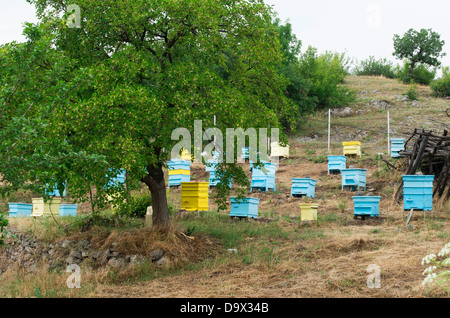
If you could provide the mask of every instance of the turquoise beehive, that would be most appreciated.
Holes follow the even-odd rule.
[[[173,160],[167,162],[169,171],[170,170],[190,170],[191,162],[192,161],[180,160]]]
[[[242,160],[249,159],[249,147],[245,147],[241,149],[242,153]]]
[[[328,172],[331,174],[339,174],[344,169],[346,169],[346,165],[347,157],[345,156],[329,156],[327,157],[328,161]]]
[[[365,192],[366,188],[366,177],[367,169],[351,168],[348,169],[342,169],[342,190],[343,190],[345,186],[354,191],[359,191],[359,188],[363,188]]]
[[[399,155],[399,151],[403,151],[405,149],[404,145],[405,141],[405,139],[401,138],[391,138],[391,158],[395,158],[402,157]]]
[[[77,209],[78,205],[76,204],[60,204],[59,207],[59,215],[60,217],[69,216],[76,216],[77,214]]]
[[[258,215],[258,211],[259,199],[255,198],[251,198],[247,197],[245,201],[246,202],[241,201],[237,202],[236,197],[230,197],[231,207],[230,217],[245,217],[257,219]]]
[[[252,166],[252,174],[251,187],[251,191],[256,188],[257,189],[262,190],[267,192],[269,188],[275,191],[275,175],[276,165],[270,162],[264,162],[262,167],[256,167]]]
[[[427,211],[432,210],[433,204],[432,205],[434,175],[403,175],[403,188],[404,210],[412,210],[410,209]]]
[[[169,187],[176,186],[181,186],[181,183],[184,182],[190,182],[190,175],[180,174],[176,174],[174,175],[169,175],[168,185]]]
[[[312,198],[314,198],[315,194],[315,186],[317,181],[310,178],[292,178],[291,195],[291,196],[298,197],[306,196]]]
[[[218,179],[216,179],[216,174],[215,176],[216,171],[210,171],[209,186],[211,187],[215,187],[221,181]],[[232,187],[232,182],[230,181],[228,186],[229,186],[230,190]]]
[[[115,186],[126,183],[125,182],[125,180],[126,170],[122,169],[120,169],[119,173],[111,178],[111,179],[108,183],[107,187],[110,186]],[[109,170],[112,171],[112,169]]]
[[[354,216],[361,216],[366,217],[364,216],[373,217],[379,217],[379,204],[381,197],[379,196],[353,196],[354,208]]]
[[[8,203],[9,207],[9,217],[30,217],[32,212],[33,206],[32,204],[20,203]]]

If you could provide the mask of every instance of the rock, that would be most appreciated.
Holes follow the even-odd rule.
[[[410,99],[405,95],[396,95],[393,97],[395,97],[397,101],[403,101],[401,102],[407,101]]]
[[[166,260],[164,256],[162,257],[157,261],[157,265],[159,266],[163,266],[166,262]]]
[[[150,254],[151,257],[153,262],[160,260],[163,256],[164,253],[163,252],[161,249],[155,249],[157,250],[153,250]]]
[[[78,259],[82,259],[82,254],[78,251],[72,251],[70,255],[72,257]]]
[[[133,265],[141,263],[144,261],[144,258],[138,255],[129,255],[129,260],[128,260],[130,265]]]
[[[228,249],[228,252],[231,253],[238,253],[238,250],[236,249]]]
[[[390,102],[386,100],[379,100],[373,99],[375,100],[371,100],[367,105],[368,106],[377,107],[375,108],[382,109],[389,109],[393,107],[394,105]]]
[[[69,247],[70,243],[70,242],[69,240],[65,240],[61,243],[61,247],[64,248],[65,248]]]
[[[114,258],[109,259],[108,263],[107,263],[108,265],[116,268],[121,267],[125,265],[125,260],[121,258],[117,258],[113,257]]]
[[[354,111],[353,110],[353,109],[349,107],[344,107],[346,108],[336,108],[331,110],[331,114],[336,117],[347,117],[352,115]]]
[[[420,103],[416,100],[415,100],[411,102],[411,106],[414,107],[420,107]]]

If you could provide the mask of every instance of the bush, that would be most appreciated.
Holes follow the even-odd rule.
[[[309,47],[300,59],[300,71],[303,77],[310,80],[311,86],[307,95],[317,100],[317,109],[332,107],[338,107],[347,105],[356,100],[356,93],[350,90],[340,85],[344,82],[345,76],[349,74],[348,67],[350,61],[346,58],[344,54],[326,52],[320,55],[317,54],[317,49]]]
[[[418,100],[418,94],[416,90],[418,85],[412,82],[411,83],[408,90],[404,95],[406,95],[407,96],[409,100],[413,101],[414,100]]]
[[[449,67],[445,67],[444,69],[443,67],[443,72],[442,77],[431,83],[430,86],[432,90],[435,97],[445,97],[450,96],[450,69]]]
[[[354,73],[355,75],[360,76],[368,75],[369,76],[384,76],[388,78],[394,78],[395,76],[394,67],[392,63],[386,59],[381,59],[377,60],[372,56],[370,56],[369,59],[361,61],[361,63],[355,68]]]
[[[410,71],[410,64],[406,61],[403,66],[404,67],[397,66],[396,71],[396,75],[395,77],[405,84],[409,84],[412,80],[415,83],[420,84],[429,85],[436,75],[436,70],[432,69],[430,70],[426,65],[420,64],[416,66],[413,72],[413,76],[411,78]]]
[[[117,214],[132,217],[145,217],[147,209],[147,207],[152,205],[152,202],[150,194],[140,194],[133,196],[129,199],[128,203],[125,203],[119,206],[119,207],[116,211]]]

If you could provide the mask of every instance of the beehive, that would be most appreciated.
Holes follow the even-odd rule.
[[[290,148],[289,145],[288,145],[284,147],[280,146],[278,142],[274,142],[272,143],[271,144],[271,156],[275,157],[280,157],[289,158],[289,152]]]
[[[300,203],[301,215],[301,220],[304,221],[313,221],[317,220],[317,216],[318,204],[316,203]]]
[[[60,217],[69,216],[76,216],[77,214],[77,209],[78,205],[76,204],[60,204],[59,207],[59,215]]]
[[[32,204],[20,203],[8,203],[9,207],[9,217],[30,217],[32,213],[33,206]]]
[[[346,167],[346,160],[347,160],[346,156],[329,156],[327,157],[328,161],[328,172],[331,174],[337,174],[341,173],[342,169],[345,169]]]
[[[410,209],[427,211],[432,210],[433,205],[432,200],[434,175],[403,175],[403,188],[404,210],[410,210]]]
[[[61,197],[60,192],[58,188],[58,183],[56,186],[55,184],[55,189],[52,191],[51,191],[47,189],[45,192],[50,196],[52,196]],[[64,187],[63,196],[66,196],[66,190]],[[48,185],[47,186],[48,188]]]
[[[353,196],[354,208],[354,216],[363,216],[378,217],[379,215],[379,205],[381,197],[379,196]]]
[[[208,198],[209,182],[181,182],[181,209],[189,211],[206,211],[209,209]]]
[[[191,161],[181,160],[175,160],[171,161],[168,161],[168,176],[169,174],[168,185],[169,187],[176,186],[180,186],[182,181],[183,182],[190,182],[190,171]]]
[[[261,190],[268,191],[269,188],[275,191],[275,175],[276,165],[269,162],[264,162],[262,167],[252,167],[252,171],[251,192],[255,188]]]
[[[189,151],[187,150],[183,150],[181,155],[181,159],[185,161],[191,161],[192,159],[192,157]]]
[[[59,206],[62,200],[58,198],[54,198],[50,201],[44,202],[44,198],[33,198],[32,200],[33,210],[31,216],[49,216],[53,215],[55,217],[59,216]]]
[[[245,147],[241,149],[242,153],[241,157],[243,161],[244,160],[249,159],[249,147]]]
[[[210,187],[215,187],[219,183],[219,179],[216,179],[215,171],[210,171],[209,184]],[[229,185],[228,185],[231,190],[232,187],[232,182],[229,182]]]
[[[404,145],[405,141],[405,139],[401,138],[391,138],[391,158],[396,158],[400,157],[399,152],[405,149]]]
[[[310,178],[292,178],[291,195],[292,196],[297,197],[306,196],[312,198],[314,198],[315,194],[315,186],[317,181]]]
[[[343,191],[344,187],[348,187],[352,190],[355,191],[359,191],[360,187],[364,189],[365,192],[366,186],[366,177],[367,169],[349,168],[351,169],[342,169],[342,189]]]
[[[122,169],[120,169],[120,171],[117,175],[112,178],[111,179],[106,187],[110,187],[119,185],[125,183],[125,180],[126,170]]]
[[[230,197],[231,207],[230,217],[245,217],[257,219],[258,216],[258,212],[259,200],[260,199],[247,197],[245,201],[246,202],[241,201],[237,202],[236,197]]]
[[[358,141],[350,141],[348,142],[343,142],[343,153],[345,156],[350,155],[362,156],[361,155],[361,143]]]

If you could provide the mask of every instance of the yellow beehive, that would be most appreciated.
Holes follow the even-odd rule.
[[[190,170],[178,169],[174,170],[169,170],[168,173],[170,175],[190,175]]]
[[[49,216],[53,215],[54,217],[58,217],[59,215],[59,206],[61,202],[61,198],[55,198],[50,202],[51,201],[44,202],[44,198],[33,198],[32,201],[33,208],[31,216],[37,216],[35,217],[44,216]]]
[[[181,209],[189,211],[206,211],[209,209],[208,198],[209,182],[181,182],[181,188],[182,186],[181,195]]]
[[[271,143],[271,156],[274,157],[274,156],[281,157],[289,158],[289,145],[288,145],[285,147],[280,146],[278,142],[275,142]]]
[[[361,157],[361,143],[357,141],[352,141],[348,142],[343,142],[343,154],[346,155],[356,155]]]
[[[182,153],[181,158],[182,160],[191,161],[192,159],[191,155],[188,150],[183,150]]]
[[[317,216],[318,204],[316,203],[300,203],[301,215],[301,220],[304,221],[308,220],[311,221],[315,221],[317,220]]]

